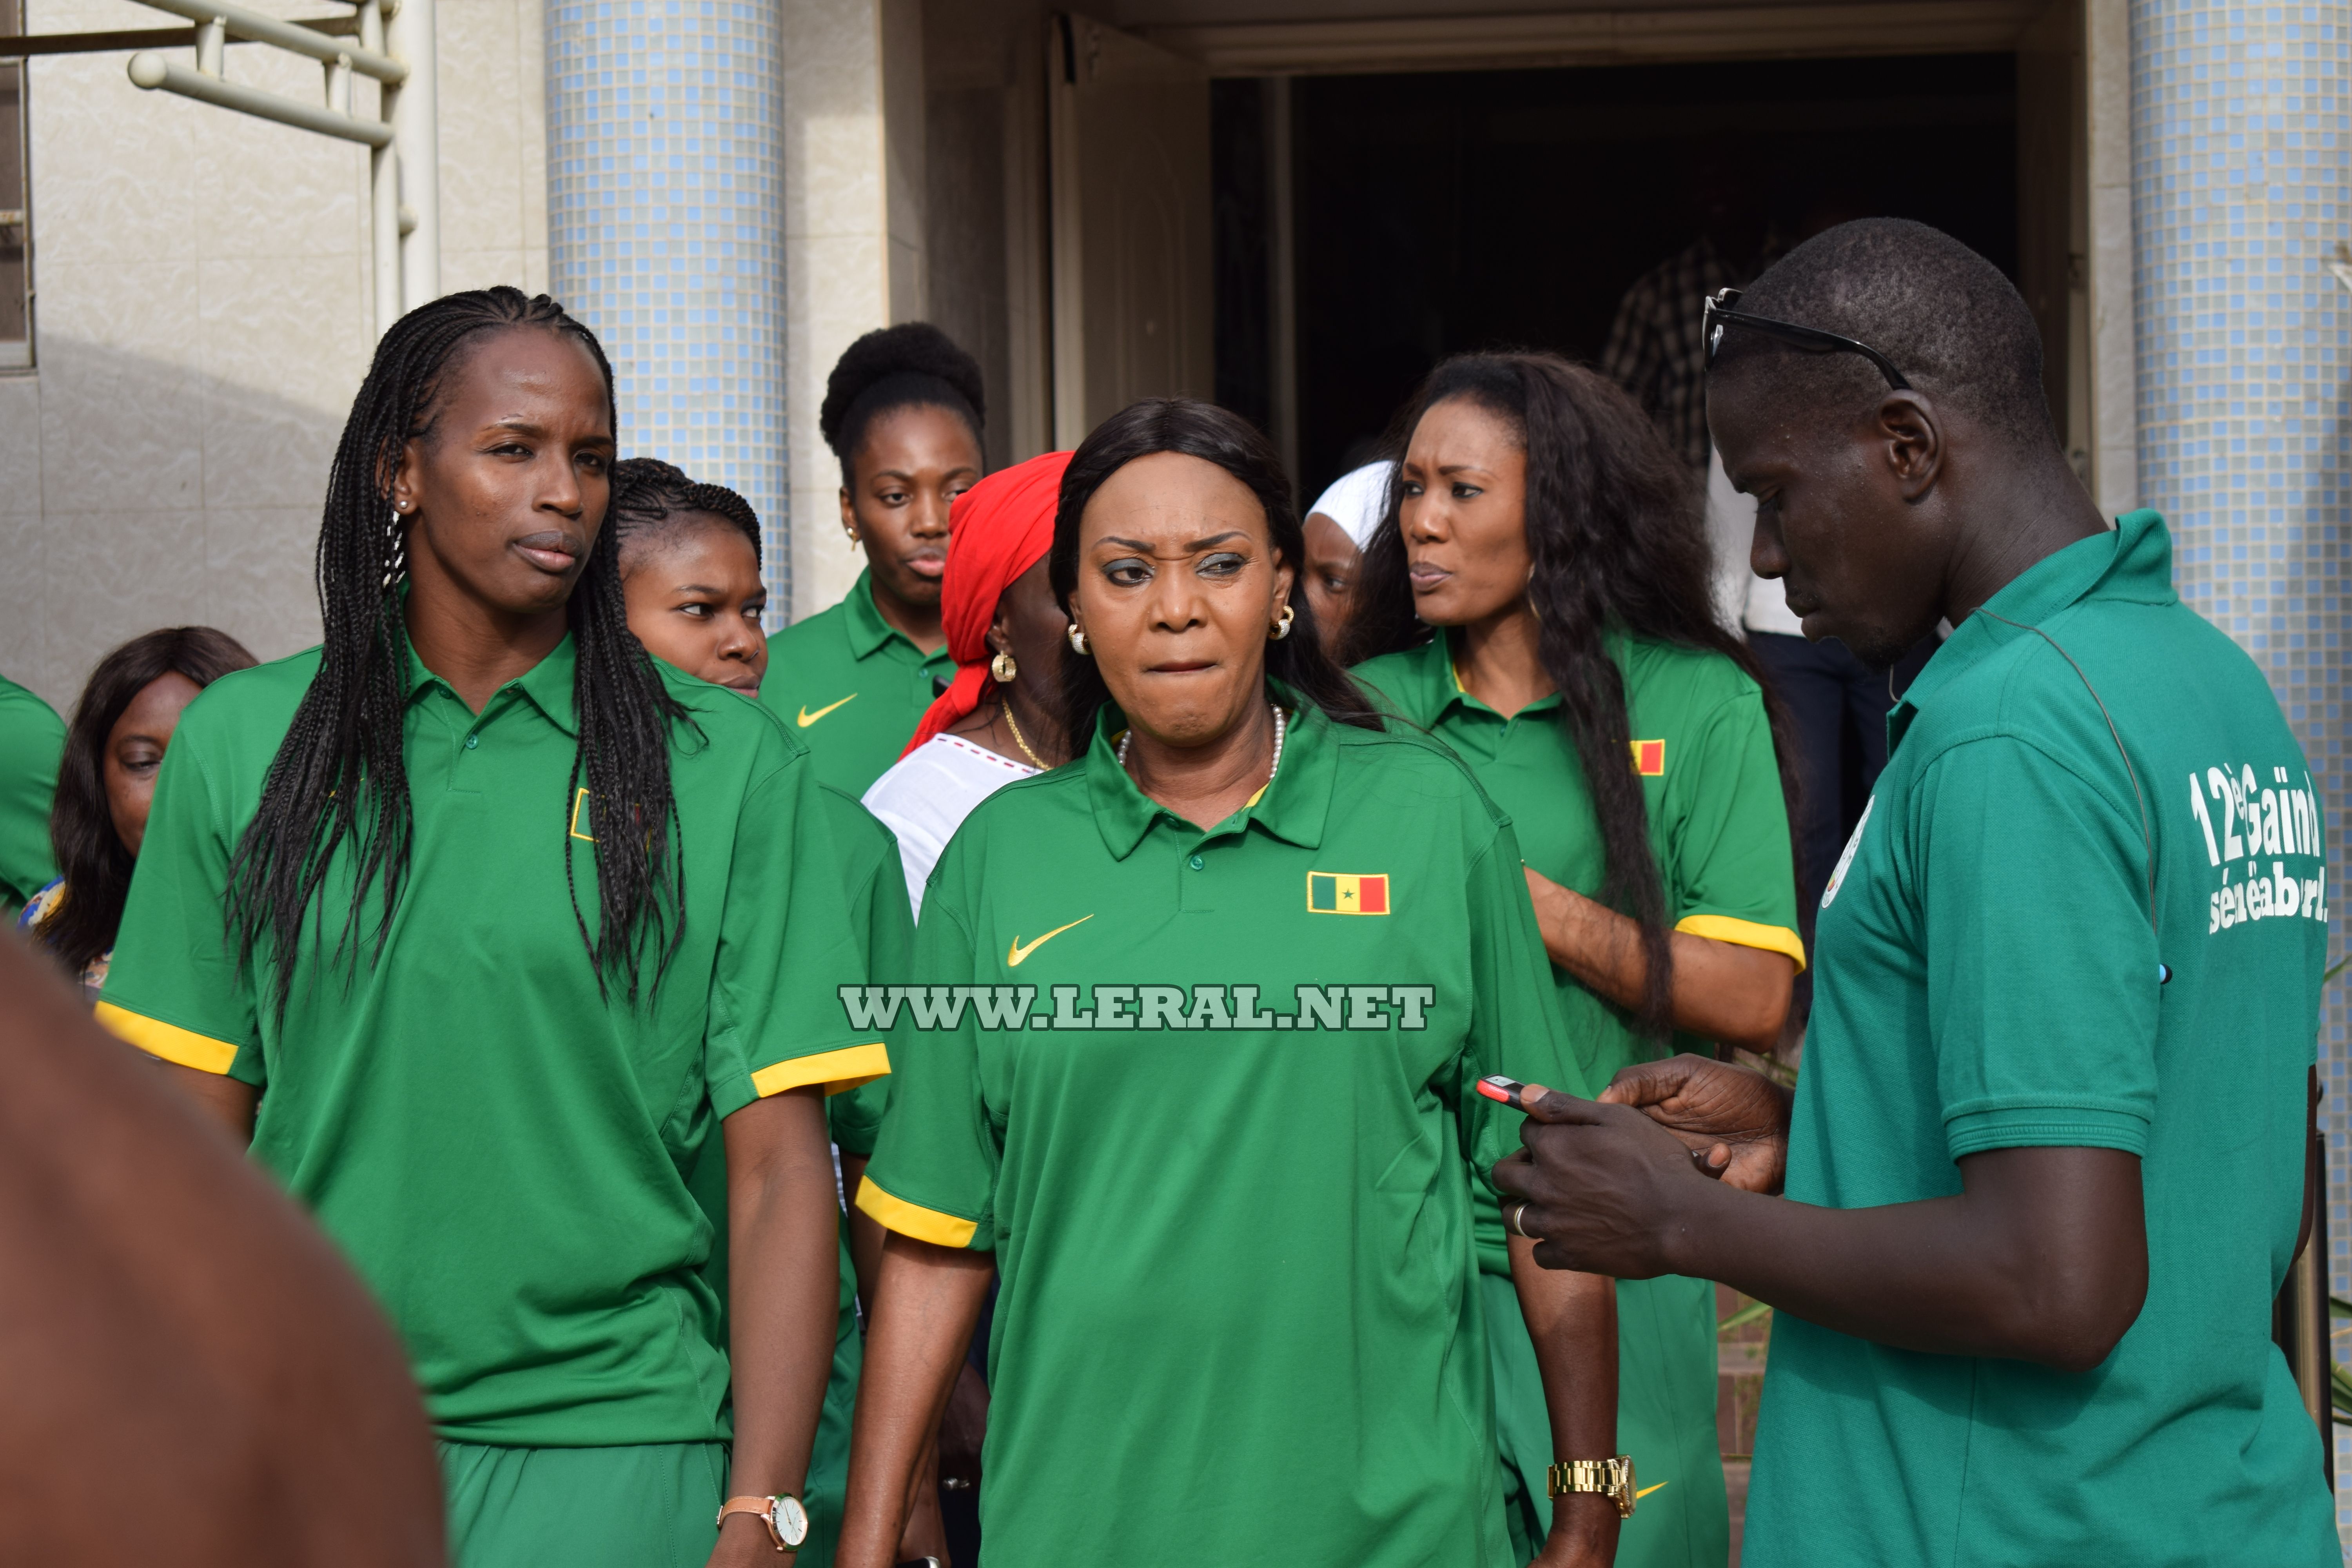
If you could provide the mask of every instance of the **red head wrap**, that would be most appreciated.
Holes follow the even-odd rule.
[[[1003,594],[1024,574],[1050,552],[1061,480],[1072,452],[1047,453],[984,478],[957,499],[950,510],[951,535],[943,574],[941,617],[949,651],[960,668],[951,686],[929,708],[901,756],[908,754],[974,711],[992,692],[996,684],[988,668],[992,655],[986,639]]]

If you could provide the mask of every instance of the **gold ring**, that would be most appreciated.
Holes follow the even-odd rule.
[[[1522,1200],[1509,1215],[1507,1227],[1522,1238],[1536,1241],[1542,1239],[1534,1236],[1525,1228],[1523,1221],[1525,1214],[1532,1200]]]

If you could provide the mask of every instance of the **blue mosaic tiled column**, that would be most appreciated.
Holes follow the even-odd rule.
[[[2352,297],[2328,270],[2352,225],[2352,106],[2346,96],[2352,4],[2228,5],[2185,0],[2132,0],[2135,307],[2140,497],[2168,516],[2178,545],[2178,575],[2186,601],[2231,634],[2262,665],[2302,742],[2330,813],[2331,952],[2342,951],[2345,845],[2352,806],[2346,773],[2344,688],[2348,370],[2352,370]],[[2319,1053],[2326,1088],[2332,1289],[2352,1296],[2352,1213],[2347,1213],[2347,1127],[2352,1108],[2343,987],[2325,999]],[[2352,1526],[2352,1440],[2336,1437],[2339,1525]]]
[[[551,0],[545,11],[548,202],[551,292],[601,337],[616,374],[622,454],[665,458],[698,480],[722,484],[744,495],[761,516],[773,626],[790,605],[790,553],[786,524],[779,8],[751,0]]]

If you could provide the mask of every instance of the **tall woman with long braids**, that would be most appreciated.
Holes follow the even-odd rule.
[[[917,939],[919,975],[983,987],[989,1001],[910,1042],[858,1204],[890,1228],[853,1442],[842,1568],[888,1568],[919,1455],[997,1270],[982,1506],[989,1560],[1041,1568],[1276,1563],[1310,1568],[1502,1568],[1508,1561],[1472,1247],[1471,1183],[1515,1137],[1517,1118],[1473,1090],[1482,1074],[1528,1076],[1562,1055],[1512,833],[1457,761],[1417,733],[1389,731],[1321,647],[1297,584],[1303,533],[1277,458],[1245,421],[1195,401],[1147,400],[1102,423],[1063,475],[1048,571],[1069,626],[1063,705],[1077,760],[994,791],[967,816],[933,872]],[[1512,1259],[1537,1340],[1559,1457],[1606,1468],[1615,1454],[1609,1282],[1538,1269],[1524,1241]],[[1596,1489],[1564,1509],[1541,1559],[1548,1568],[1607,1563],[1617,1504]]]
[[[380,343],[335,455],[318,549],[323,647],[217,682],[189,708],[166,760],[100,1013],[121,1035],[163,1060],[316,1215],[369,1280],[404,1334],[440,1440],[459,1565],[766,1563],[803,1523],[797,1500],[835,1341],[835,1201],[820,1095],[887,1070],[882,1049],[842,1027],[834,985],[858,972],[805,752],[753,704],[656,665],[628,630],[614,531],[605,526],[614,426],[610,372],[595,339],[551,301],[503,288],[446,296],[400,319]],[[712,1236],[686,1177],[708,1141],[724,1137],[728,1157],[732,1361],[702,1267]]]
[[[1629,1063],[1701,1041],[1771,1049],[1804,952],[1798,935],[1783,747],[1752,656],[1712,618],[1707,542],[1697,499],[1675,458],[1631,399],[1606,379],[1547,353],[1461,355],[1433,371],[1410,416],[1390,514],[1369,544],[1349,637],[1357,678],[1462,756],[1517,828],[1528,888],[1552,970],[1545,991],[1573,1056],[1551,1070],[1600,1085]],[[1619,1284],[1619,1436],[1648,1495],[1622,1531],[1622,1563],[1720,1568],[1729,1545],[1716,1419],[1717,1352],[1712,1285],[1664,1278]],[[1549,1451],[1525,1330],[1502,1262],[1506,1224],[1490,1189],[1481,1189],[1483,1279],[1511,1521],[1526,1552],[1543,1537]]]

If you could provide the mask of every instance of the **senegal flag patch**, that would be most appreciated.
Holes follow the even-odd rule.
[[[1388,875],[1374,875],[1309,872],[1307,879],[1307,906],[1308,911],[1349,915],[1388,915],[1391,911]]]
[[[1663,776],[1664,770],[1665,742],[1662,739],[1653,740],[1637,740],[1630,742],[1635,771],[1639,775],[1648,777]]]

